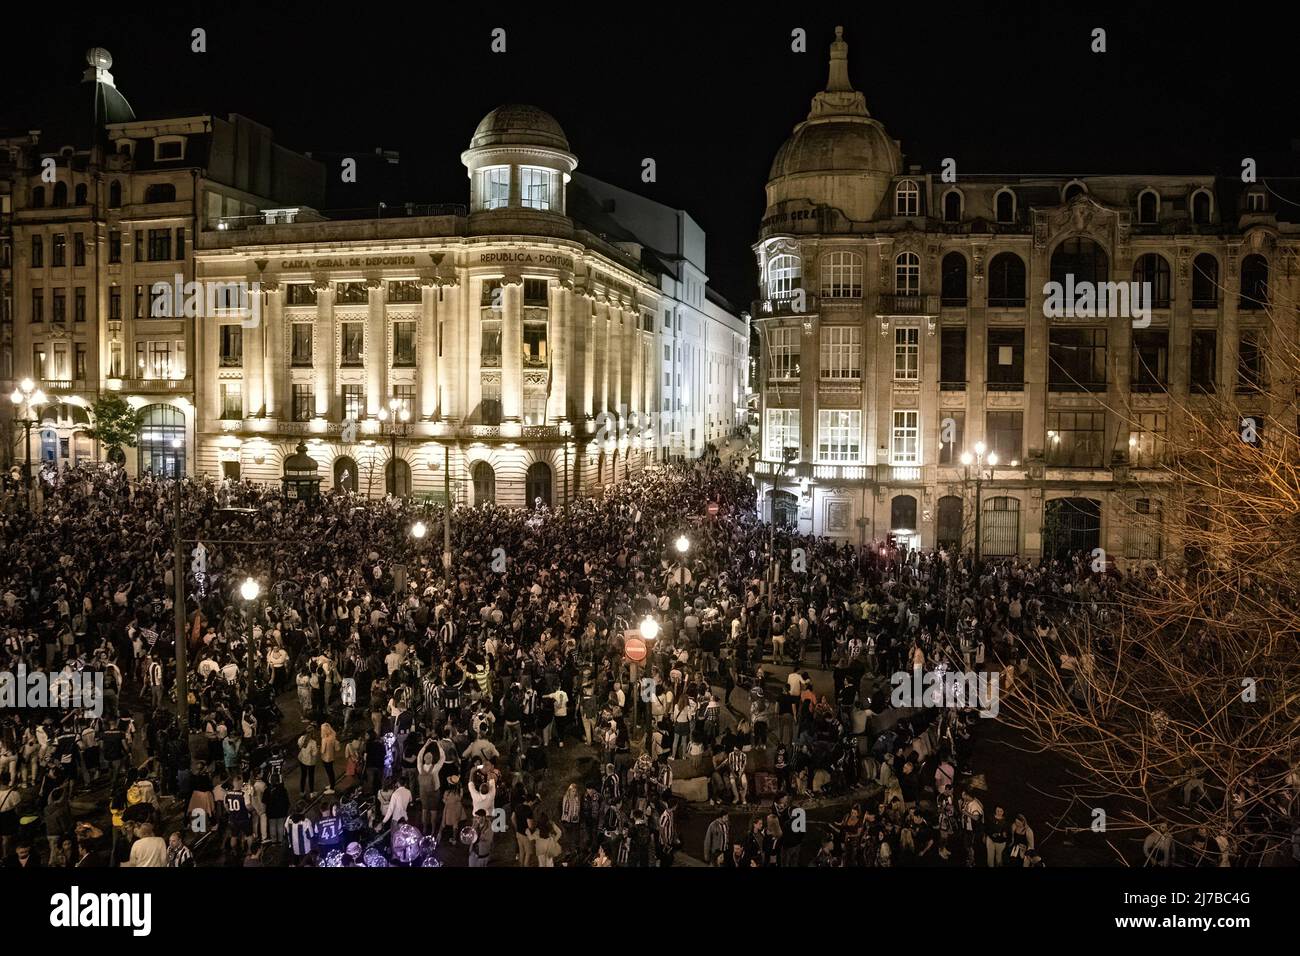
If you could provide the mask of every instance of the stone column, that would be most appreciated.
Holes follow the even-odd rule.
[[[368,324],[365,348],[365,361],[367,413],[373,416],[386,404],[386,371],[388,360],[385,324],[384,283],[380,278],[371,277],[366,280],[368,295]]]
[[[288,368],[289,362],[288,337],[283,316],[283,287],[276,281],[262,281],[262,290],[265,295],[263,321],[266,327],[264,363],[266,370],[266,377],[270,384],[270,394],[267,404],[267,415],[285,420],[292,417]]]
[[[550,299],[548,339],[548,359],[550,367],[550,392],[548,397],[546,418],[548,423],[568,420],[567,387],[570,352],[569,339],[569,324],[571,320],[571,280],[550,283]]]
[[[593,419],[596,412],[596,324],[598,317],[591,297],[585,294],[577,299],[577,322],[583,330],[582,355],[583,380],[582,411],[586,418]]]
[[[616,302],[610,307],[610,340],[609,358],[610,372],[609,403],[611,411],[619,416],[620,433],[626,424],[623,420],[625,413],[625,403],[623,397],[624,365],[627,358],[628,345],[624,327],[626,311]]]
[[[338,363],[336,353],[336,336],[334,312],[334,286],[325,276],[317,276],[314,282],[317,315],[313,345],[313,359],[315,382],[315,405],[316,415],[328,419],[333,417],[332,412],[335,407],[336,375]]]
[[[439,398],[438,326],[438,285],[433,277],[422,277],[420,281],[421,293],[421,310],[418,331],[419,400],[418,413],[422,418],[431,419],[437,417]]]
[[[258,416],[268,404],[265,388],[265,350],[263,344],[266,331],[266,321],[259,321],[256,327],[249,328],[247,321],[241,320],[244,325],[243,334],[243,372],[246,416]],[[265,296],[265,292],[257,294]]]
[[[502,350],[502,422],[522,423],[522,396],[523,386],[522,363],[522,277],[516,274],[503,277]]]
[[[610,380],[610,328],[611,324],[610,307],[607,300],[597,301],[595,323],[596,328],[594,384],[595,391],[594,402],[596,414],[609,410],[610,404],[609,384]]]

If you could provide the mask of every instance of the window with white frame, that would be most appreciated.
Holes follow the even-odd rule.
[[[919,411],[913,410],[893,411],[893,418],[891,442],[891,465],[915,465],[920,463],[919,438]]]
[[[861,329],[855,326],[823,326],[821,330],[820,353],[821,362],[820,375],[823,380],[861,380]]]
[[[916,216],[919,212],[919,189],[915,181],[905,180],[898,185],[896,192],[896,216]]]
[[[801,260],[796,256],[788,254],[774,256],[769,262],[767,272],[767,290],[769,299],[790,299],[801,286]]]
[[[521,186],[521,202],[524,207],[541,210],[549,210],[556,207],[556,189],[557,173],[553,170],[537,167],[524,166],[520,168]]]
[[[899,254],[895,261],[895,295],[919,295],[920,264],[919,255],[908,252]]]
[[[862,257],[855,253],[842,251],[825,254],[821,261],[821,274],[820,295],[824,298],[836,299],[849,298],[855,299],[861,298],[863,270]]]
[[[768,334],[770,347],[768,374],[768,379],[798,379],[800,375],[800,334],[797,328],[778,328],[770,330]]]
[[[844,410],[818,410],[818,461],[830,463],[858,463],[861,459],[861,412]]]
[[[509,202],[510,184],[510,166],[495,166],[479,169],[479,208],[484,209],[494,209],[506,207]]]
[[[919,327],[897,327],[895,331],[895,349],[894,380],[899,381],[917,381],[919,377]]]
[[[798,449],[800,444],[799,425],[800,413],[798,409],[767,409],[767,419],[765,456],[768,460],[783,461],[783,449],[787,447]]]

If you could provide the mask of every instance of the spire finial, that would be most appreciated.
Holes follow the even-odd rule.
[[[835,29],[835,39],[830,48],[830,63],[828,83],[826,88],[827,92],[852,92],[853,88],[848,77],[847,63],[848,45],[843,39],[843,27],[838,25]]]

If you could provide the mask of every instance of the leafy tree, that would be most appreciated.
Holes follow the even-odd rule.
[[[92,408],[94,427],[88,430],[88,434],[107,448],[109,460],[121,462],[124,458],[122,447],[135,447],[141,424],[141,413],[132,407],[120,395],[112,394],[97,399]]]

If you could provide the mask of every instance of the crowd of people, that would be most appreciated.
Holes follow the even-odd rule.
[[[244,481],[132,479],[115,466],[81,465],[53,475],[36,514],[14,502],[0,517],[0,669],[104,675],[100,710],[0,710],[0,834],[6,866],[191,866],[205,860],[235,865],[370,866],[404,865],[671,866],[686,859],[709,866],[1042,865],[1027,816],[991,801],[972,769],[980,732],[977,701],[930,708],[892,707],[890,674],[940,668],[1005,672],[1004,693],[1024,664],[1019,649],[1028,628],[1052,639],[1054,612],[1070,605],[1104,616],[1107,581],[1080,562],[989,561],[773,532],[755,513],[754,489],[741,470],[715,455],[698,464],[652,468],[559,509],[456,508],[449,570],[436,543],[410,533],[418,520],[435,527],[441,512],[431,505],[334,493],[299,502]],[[181,515],[187,727],[177,715],[174,514]],[[654,620],[646,660],[631,662],[624,643]],[[256,599],[240,596],[246,578],[259,583]]]

